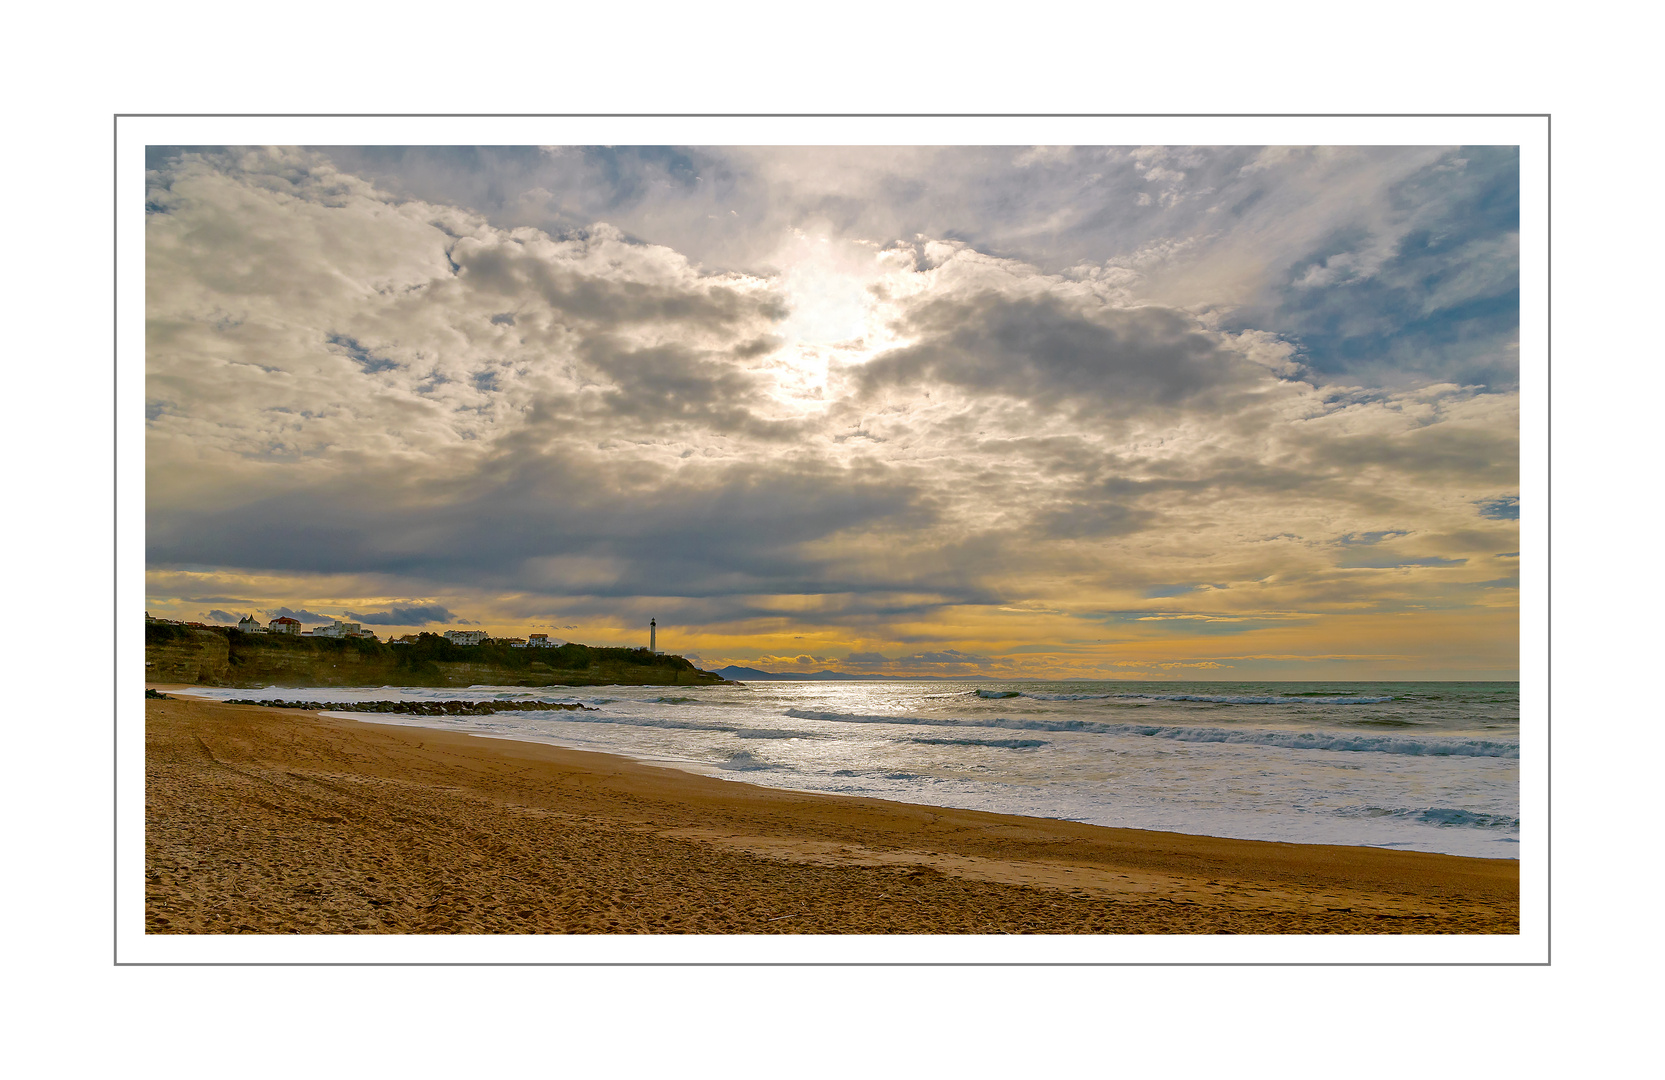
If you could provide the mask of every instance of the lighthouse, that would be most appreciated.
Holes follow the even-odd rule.
[[[650,652],[657,655],[656,636],[656,618],[650,620]]]

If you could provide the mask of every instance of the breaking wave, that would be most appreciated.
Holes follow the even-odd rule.
[[[976,696],[988,699],[1003,699],[1020,697],[1038,700],[1056,701],[1101,700],[1121,695],[1106,693],[1051,693],[1039,691],[1006,691],[978,690],[974,692]]]
[[[1505,815],[1480,813],[1454,808],[1387,809],[1373,806],[1358,806],[1336,809],[1335,813],[1345,817],[1389,818],[1414,821],[1444,827],[1463,827],[1512,830],[1521,827],[1519,818]]]
[[[785,715],[793,718],[842,723],[867,723],[956,728],[991,728],[1028,731],[1071,732],[1161,738],[1184,742],[1265,745],[1289,749],[1346,752],[1374,752],[1418,756],[1457,756],[1519,758],[1519,743],[1454,737],[1417,738],[1332,732],[1260,731],[1165,725],[1119,724],[1091,721],[1036,718],[996,718],[956,719],[913,716],[854,714],[788,708]]]
[[[1045,740],[1033,739],[978,739],[972,738],[964,739],[942,738],[912,738],[906,741],[916,744],[930,745],[976,746],[1013,749],[1031,749],[1051,744]]]
[[[830,775],[840,778],[853,778],[857,777],[870,778],[879,778],[889,780],[915,780],[928,779],[916,773],[897,771],[878,772],[853,769],[834,770]]]
[[[748,751],[739,751],[718,764],[720,768],[731,771],[755,771],[778,770],[785,766],[758,759]]]
[[[1254,696],[1232,695],[1127,693],[1058,693],[1038,691],[993,690],[979,689],[971,692],[976,697],[991,700],[1022,698],[1046,701],[1129,700],[1189,702],[1221,704],[1292,705],[1308,704],[1331,705],[1376,704],[1392,701],[1393,697],[1354,697],[1327,695],[1314,692],[1299,692],[1287,694]]]
[[[1391,696],[1381,697],[1322,697],[1306,695],[1246,696],[1183,694],[1150,694],[1124,693],[1106,696],[1121,699],[1137,699],[1161,701],[1185,701],[1224,704],[1319,704],[1332,705],[1377,704],[1394,700]]]

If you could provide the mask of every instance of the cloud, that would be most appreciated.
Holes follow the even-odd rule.
[[[1350,534],[1339,539],[1337,543],[1343,545],[1374,545],[1411,535],[1407,530],[1390,530],[1368,531]]]
[[[1272,327],[1301,342],[1306,364],[1321,375],[1346,375],[1389,385],[1451,380],[1508,389],[1518,379],[1519,269],[1519,154],[1515,147],[1474,147],[1445,151],[1375,189],[1367,212],[1337,219],[1289,263],[1284,280],[1268,279],[1256,301],[1231,314],[1232,325]]]
[[[302,609],[296,610],[285,606],[269,609],[265,613],[269,620],[284,617],[294,619],[303,623],[333,623],[340,620],[339,616],[326,615]]]
[[[897,663],[903,665],[960,665],[965,664],[985,666],[993,662],[991,657],[964,653],[957,650],[950,649],[941,651],[925,652],[898,658]]]
[[[1221,312],[1232,326],[1270,330],[1301,342],[1311,363],[1327,376],[1368,370],[1370,377],[1513,381],[1513,287],[1518,274],[1519,156],[1514,147],[987,147],[559,148],[330,148],[337,166],[432,204],[474,207],[497,228],[533,227],[564,236],[601,221],[681,251],[695,263],[765,275],[775,269],[782,236],[794,229],[877,241],[944,236],[1054,274],[1069,272],[1116,280],[1148,303]]]
[[[1346,559],[1337,565],[1347,569],[1400,569],[1412,567],[1437,567],[1460,566],[1466,563],[1467,559],[1450,559],[1433,556],[1404,556],[1400,557],[1372,558],[1363,557]]]
[[[434,623],[463,621],[443,605],[414,603],[407,606],[395,606],[383,611],[363,613],[348,611],[349,620],[369,625],[422,626]]]
[[[965,667],[987,667],[995,662],[992,657],[965,653],[954,649],[936,651],[925,651],[889,659],[878,653],[850,653],[843,663],[853,666],[867,668],[881,667],[892,670],[919,671],[954,669]]]
[[[1180,312],[1153,307],[1131,308],[1074,304],[1053,297],[1027,298],[985,292],[961,297],[928,300],[906,313],[897,329],[917,342],[882,355],[862,368],[862,379],[869,389],[890,384],[913,385],[932,380],[979,394],[1002,393],[1048,409],[1068,407],[1080,415],[1101,415],[1174,407],[1251,381],[1217,339]]]
[[[208,612],[207,617],[214,622],[225,623],[236,623],[240,621],[242,616],[222,610],[216,609]]]
[[[807,654],[787,655],[775,655],[767,653],[761,653],[752,660],[746,662],[745,666],[760,664],[778,668],[783,667],[809,667],[830,662]]]

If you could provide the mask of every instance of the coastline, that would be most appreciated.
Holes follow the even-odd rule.
[[[580,750],[422,728],[323,717],[313,712],[177,698],[146,701],[146,928],[153,933],[999,933],[1518,934],[1519,862],[1371,848],[1218,839],[762,787]]]

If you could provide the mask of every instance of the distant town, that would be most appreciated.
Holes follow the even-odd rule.
[[[146,611],[146,623],[182,626],[199,629],[222,629],[233,628],[241,632],[255,634],[278,634],[319,638],[354,638],[380,641],[374,632],[364,629],[358,622],[334,621],[332,625],[304,631],[300,621],[290,617],[275,618],[262,625],[252,616],[246,616],[232,627],[151,617]],[[458,645],[500,644],[515,648],[555,648],[565,643],[546,634],[530,634],[524,638],[492,636],[477,630],[446,630],[442,635],[446,640]],[[388,638],[386,644],[399,645],[416,643],[420,634],[407,634]]]

